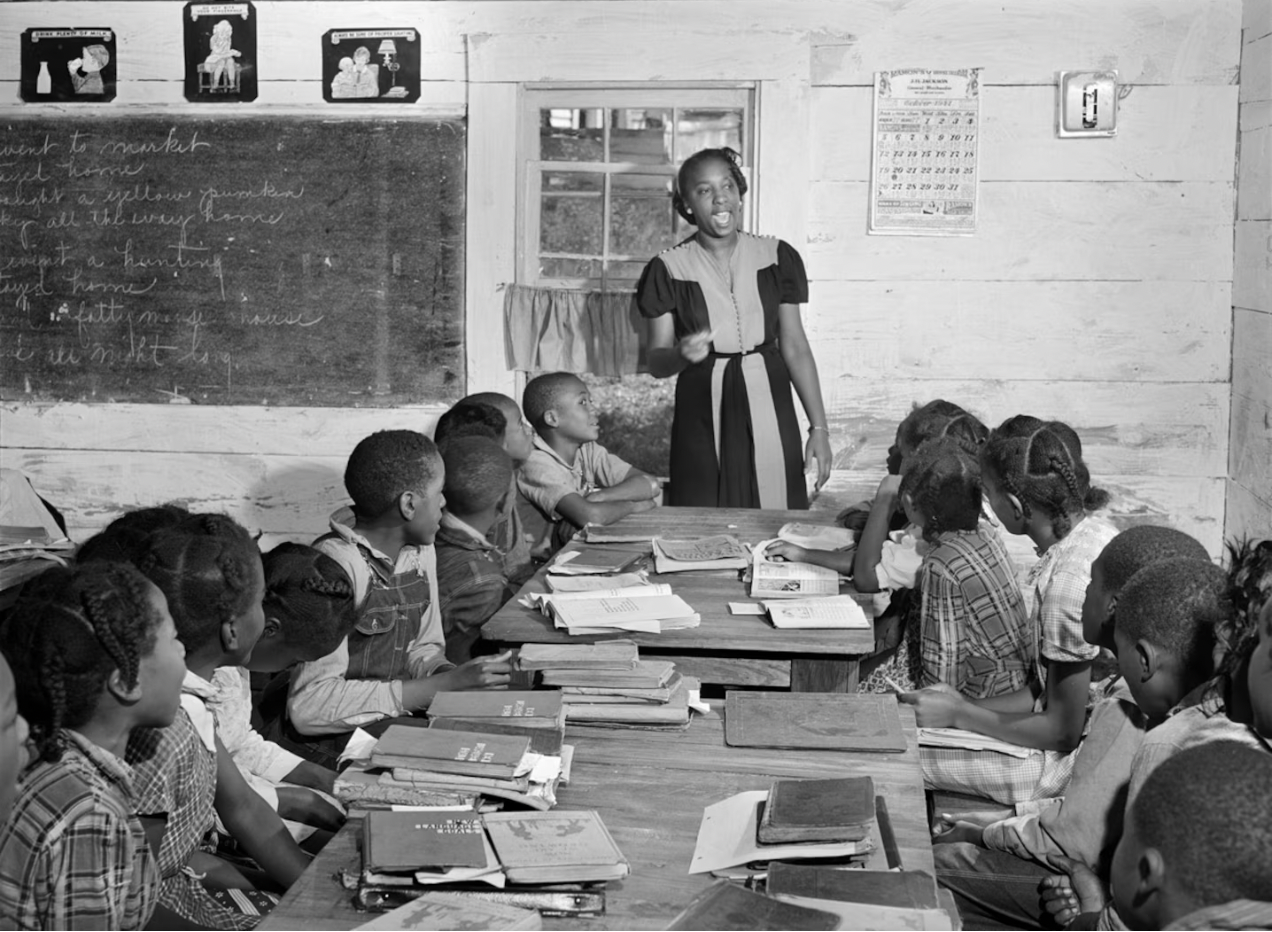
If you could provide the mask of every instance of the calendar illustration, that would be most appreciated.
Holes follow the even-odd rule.
[[[868,233],[880,235],[972,235],[976,229],[978,197],[979,77],[980,69],[940,70],[910,69],[875,73],[875,83],[871,198]]]

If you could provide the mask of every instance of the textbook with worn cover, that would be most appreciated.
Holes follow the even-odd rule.
[[[648,554],[644,551],[604,546],[584,546],[578,548],[561,552],[548,567],[549,574],[572,575],[602,575],[620,573],[632,567]]]
[[[472,723],[474,731],[481,731],[482,722],[493,720],[514,721],[525,726],[553,728],[563,726],[564,719],[560,692],[556,690],[505,690],[473,690],[437,693],[426,712],[431,719],[445,718]]]
[[[619,639],[588,644],[524,644],[518,651],[518,667],[523,670],[636,670],[639,660],[638,646],[632,641]]]
[[[814,841],[854,841],[865,839],[875,818],[875,794],[872,777],[865,776],[814,780],[780,779],[773,782],[757,831],[757,840],[762,844]]]
[[[730,746],[904,752],[908,742],[902,730],[895,697],[891,695],[828,693],[788,693],[729,690],[726,694],[725,739]]]
[[[413,872],[427,868],[468,867],[483,867],[487,864],[481,818],[476,812],[370,811],[363,820],[363,871],[378,873]]]
[[[379,738],[372,755],[371,766],[384,768],[403,767],[437,772],[509,779],[515,775],[530,745],[530,739],[524,736],[492,734],[392,725]]]
[[[595,810],[541,812],[491,813],[484,816],[487,831],[509,882],[516,884],[590,882],[622,879],[628,874],[629,865]]]
[[[669,930],[769,930],[833,930],[839,928],[839,917],[832,913],[791,904],[751,891],[727,881],[719,881],[697,897],[665,928]]]
[[[543,928],[539,911],[445,893],[430,892],[416,898],[356,928],[356,930],[411,930],[415,932],[435,932],[439,930],[509,930],[537,930]]]
[[[933,875],[920,871],[893,871],[840,869],[817,866],[774,862],[769,865],[767,888],[769,895],[788,895],[910,909],[939,909],[937,886]]]

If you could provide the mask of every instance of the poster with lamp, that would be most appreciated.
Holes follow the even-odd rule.
[[[333,29],[325,33],[322,40],[323,84],[324,100],[333,103],[415,103],[420,97],[420,33],[413,28],[379,28],[375,29]]]

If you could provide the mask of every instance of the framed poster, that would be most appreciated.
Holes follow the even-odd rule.
[[[184,49],[185,55],[184,88],[186,100],[198,103],[242,102],[255,100],[258,92],[257,47],[257,18],[252,2],[204,3],[192,2],[186,4],[183,14]]]
[[[413,103],[419,100],[421,56],[419,32],[412,28],[385,28],[381,29],[333,29],[324,34],[322,41],[323,87],[324,99],[329,102],[394,103]]]
[[[24,102],[105,102],[113,100],[116,94],[116,39],[114,31],[108,28],[29,28],[21,34],[20,69],[20,96]]]
[[[912,69],[880,72],[875,75],[874,112],[872,134],[872,176],[868,234],[952,236],[975,233],[978,208],[979,69],[941,70]]]

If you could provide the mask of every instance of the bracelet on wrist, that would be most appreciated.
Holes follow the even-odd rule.
[[[809,425],[808,431],[810,434],[815,431],[819,430],[829,432],[827,426],[823,425]]]

